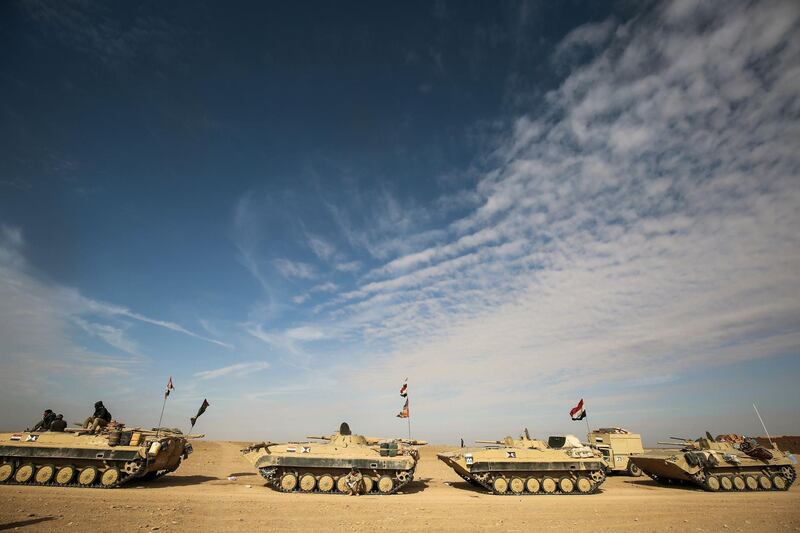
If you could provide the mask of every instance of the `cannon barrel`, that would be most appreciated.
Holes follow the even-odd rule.
[[[473,442],[477,443],[482,444],[503,444],[503,441],[497,440],[476,440]]]

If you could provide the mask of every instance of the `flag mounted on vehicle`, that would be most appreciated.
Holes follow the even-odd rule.
[[[408,388],[407,377],[406,379],[402,385],[400,391],[400,396],[403,397],[407,397],[408,393]]]
[[[204,400],[196,415],[190,419],[192,427],[195,425],[196,421],[206,410],[210,405],[207,400],[208,399],[204,399]]]
[[[170,375],[165,391],[165,399],[169,396],[171,391],[174,389],[172,379]]]
[[[410,400],[406,399],[404,406],[400,412],[396,415],[399,418],[409,418],[409,401]]]
[[[575,421],[584,419],[587,413],[584,405],[584,401],[582,398],[577,405],[570,410],[571,419]]]

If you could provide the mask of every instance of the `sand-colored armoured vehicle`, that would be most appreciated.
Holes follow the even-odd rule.
[[[708,491],[788,490],[796,478],[795,461],[793,455],[780,451],[775,445],[770,449],[760,445],[751,439],[746,439],[739,443],[715,440],[708,432],[705,437],[694,440],[670,437],[677,442],[660,442],[659,444],[677,445],[681,449],[630,457],[645,474],[661,484],[694,484]]]
[[[602,453],[605,461],[609,466],[609,471],[623,473],[635,477],[643,475],[641,469],[633,462],[628,459],[632,456],[644,454],[641,436],[624,429],[615,427],[613,428],[601,428],[593,431],[588,434],[589,445]]]
[[[605,480],[607,467],[600,452],[583,445],[575,436],[551,437],[547,444],[540,440],[530,438],[527,431],[519,440],[509,437],[496,441],[476,441],[490,446],[481,448],[467,448],[451,452],[438,453],[438,458],[452,468],[458,475],[471,484],[485,489],[495,494],[525,495],[542,494],[593,494]]]
[[[393,494],[412,481],[419,455],[416,446],[426,442],[400,439],[381,439],[352,434],[347,423],[342,423],[339,431],[329,436],[311,436],[306,438],[319,440],[321,442],[298,442],[280,443],[264,442],[252,445],[242,450],[243,455],[256,466],[261,474],[273,488],[285,492],[349,493],[346,477],[353,469],[363,475],[362,492],[372,494]]]
[[[34,432],[0,433],[0,483],[114,488],[134,480],[152,480],[175,470],[193,450],[186,436],[175,430],[111,429],[94,435],[85,430],[69,428],[64,432]]]

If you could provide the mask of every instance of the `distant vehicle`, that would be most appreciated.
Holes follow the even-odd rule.
[[[707,431],[706,436],[695,440],[672,437],[673,441],[658,443],[680,447],[676,450],[630,457],[632,461],[646,474],[661,484],[693,484],[707,491],[751,491],[788,490],[797,477],[795,468],[796,460],[794,456],[782,451],[773,445],[771,449],[760,445],[754,439],[744,439],[738,444],[723,440],[715,440]]]
[[[491,445],[484,448],[469,448],[451,452],[438,453],[438,458],[453,469],[458,475],[471,484],[496,494],[524,495],[547,494],[590,494],[595,492],[606,479],[606,465],[600,452],[584,445],[575,436],[551,437],[548,445],[540,440],[530,438],[527,431],[518,440],[510,437],[500,440],[475,442]]]
[[[187,436],[176,430],[152,430],[111,428],[95,435],[78,428],[68,428],[63,432],[34,432],[0,433],[0,483],[115,488],[134,480],[151,480],[173,471],[193,452]]]
[[[285,492],[348,493],[347,476],[353,469],[362,475],[361,492],[372,494],[393,494],[412,481],[419,456],[416,446],[426,444],[425,441],[398,439],[381,439],[352,434],[347,423],[342,423],[339,431],[329,436],[311,436],[306,438],[320,440],[324,442],[296,442],[282,443],[264,442],[246,447],[241,451],[273,488]]]
[[[640,455],[644,453],[641,436],[621,428],[600,428],[588,434],[589,445],[600,451],[609,467],[609,471],[626,473],[631,476],[638,477],[642,475],[642,470],[633,462],[629,460],[631,456]]]

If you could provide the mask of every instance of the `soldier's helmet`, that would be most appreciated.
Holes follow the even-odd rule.
[[[347,422],[343,422],[340,426],[340,430],[339,431],[340,435],[351,435],[351,431],[349,426]]]

